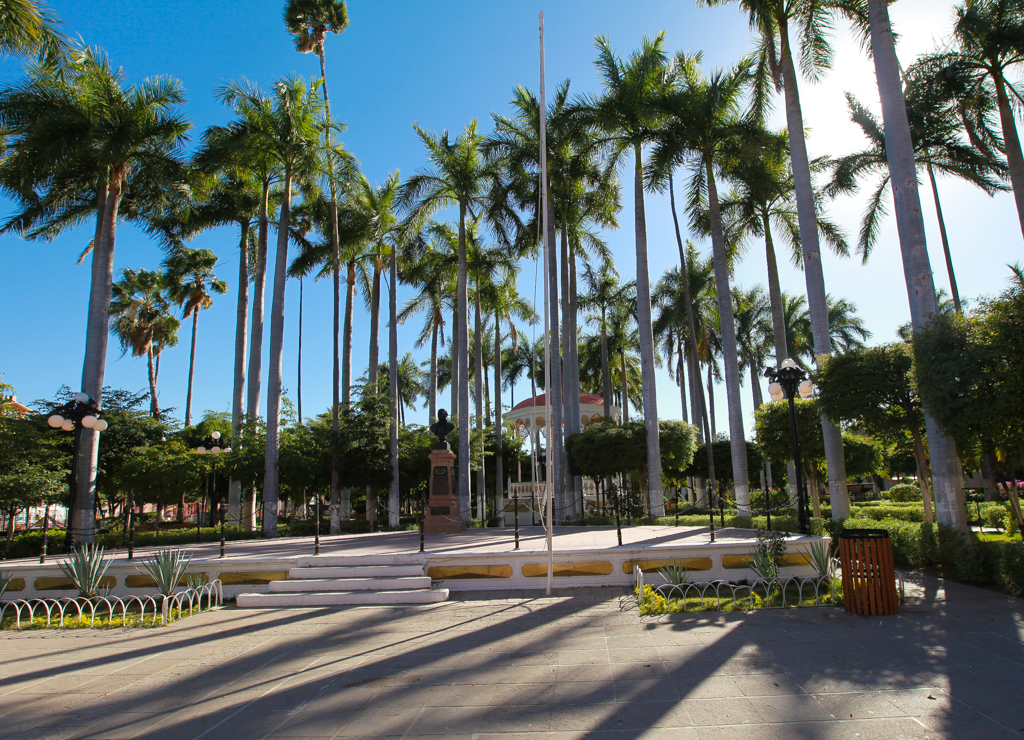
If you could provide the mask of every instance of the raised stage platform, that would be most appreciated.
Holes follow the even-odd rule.
[[[461,533],[426,536],[426,552],[420,553],[418,531],[321,536],[321,554],[313,557],[313,537],[227,542],[227,558],[219,558],[219,541],[180,546],[193,556],[187,572],[223,581],[225,596],[273,591],[270,584],[289,579],[289,572],[297,568],[390,564],[421,567],[436,587],[454,590],[488,590],[545,588],[547,569],[544,528],[520,527],[520,547],[516,551],[512,528],[471,529]],[[553,539],[553,581],[557,587],[630,585],[635,563],[648,572],[677,560],[691,570],[691,580],[741,580],[751,577],[746,562],[757,542],[754,531],[730,528],[716,529],[716,542],[710,543],[708,527],[635,526],[622,528],[623,545],[618,546],[615,527],[555,527]],[[75,596],[57,563],[61,556],[50,556],[44,566],[36,558],[5,562],[1,569],[15,579],[7,593],[7,599]],[[115,559],[106,574],[113,595],[154,594],[148,577],[140,574],[136,566],[157,548],[139,548],[130,562],[124,549],[112,553]],[[787,561],[782,575],[813,575],[807,556],[813,537],[793,536],[787,542]]]

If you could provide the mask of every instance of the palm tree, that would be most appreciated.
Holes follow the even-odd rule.
[[[330,128],[340,131],[343,127],[324,117],[323,102],[317,95],[318,84],[308,85],[297,76],[275,82],[272,103],[271,127],[262,139],[263,151],[275,162],[282,175],[282,196],[278,226],[278,234],[271,313],[270,361],[269,365],[264,492],[264,532],[271,536],[276,535],[279,494],[278,458],[279,454],[282,387],[284,324],[284,303],[288,266],[289,221],[293,185],[305,185],[321,177],[325,146],[322,140],[326,130]],[[341,151],[331,150],[335,168],[351,165],[351,159]]]
[[[476,209],[484,209],[484,185],[489,172],[481,152],[482,137],[478,133],[475,119],[454,142],[450,142],[447,130],[439,136],[414,124],[414,128],[427,150],[430,165],[406,181],[399,193],[398,204],[409,209],[409,220],[417,231],[430,216],[443,208],[457,206],[459,211],[457,301],[457,314],[454,340],[459,348],[454,362],[459,400],[458,410],[459,450],[470,450],[469,432],[470,428],[469,406],[467,249],[466,230],[467,216],[474,218]],[[460,508],[464,519],[468,518],[470,509],[469,488],[469,455],[460,454],[458,476]]]
[[[252,229],[258,220],[261,200],[259,184],[246,169],[234,167],[229,160],[216,170],[217,174],[193,190],[193,199],[184,216],[184,229],[187,234],[193,235],[207,229],[221,226],[236,225],[240,230],[239,254],[238,293],[236,311],[235,349],[232,400],[232,438],[239,438],[245,413],[245,391],[250,270],[250,255],[256,255],[256,234]],[[237,527],[241,522],[241,483],[231,480],[228,499],[228,523]]]
[[[958,134],[962,124],[955,109],[938,106],[925,85],[908,85],[907,113],[918,166],[926,169],[932,189],[951,289],[957,313],[962,313],[934,171],[958,177],[977,186],[990,195],[1006,188],[999,182],[1003,168],[984,152],[960,141]],[[878,181],[869,199],[860,230],[860,248],[865,260],[877,239],[881,219],[886,214],[885,195],[890,188],[883,125],[854,96],[848,93],[847,100],[852,119],[861,129],[869,142],[868,149],[841,157],[833,162],[834,175],[828,191],[835,193],[855,190],[862,176],[874,175]]]
[[[772,329],[770,317],[770,305],[763,287],[758,285],[746,292],[738,288],[733,289],[734,314],[740,365],[740,369],[749,371],[755,412],[761,406],[762,400],[760,384],[762,373],[772,352]]]
[[[430,340],[429,378],[426,393],[428,397],[428,419],[436,419],[437,407],[437,368],[438,346],[444,344],[444,318],[445,296],[451,293],[456,283],[457,275],[457,250],[450,250],[441,224],[431,224],[427,231],[434,235],[429,240],[423,236],[408,241],[404,247],[405,283],[419,287],[419,292],[407,302],[398,315],[399,323],[404,323],[415,314],[421,312],[426,313],[426,320],[415,344],[418,349]]]
[[[626,153],[632,153],[634,158],[634,217],[637,266],[637,297],[639,340],[643,379],[643,402],[647,435],[647,460],[650,512],[652,516],[663,516],[664,504],[655,376],[655,356],[651,311],[651,298],[644,199],[643,146],[653,139],[664,115],[655,115],[658,105],[672,88],[674,74],[664,50],[664,32],[652,40],[644,38],[640,49],[626,62],[617,57],[604,37],[597,38],[598,57],[596,65],[604,87],[603,96],[590,102],[594,122],[604,131],[612,148],[612,163],[619,164]]]
[[[1022,231],[1024,233],[1024,160],[1014,114],[1024,98],[1019,82],[1015,85],[1009,75],[1024,62],[1024,44],[1020,41],[1024,28],[1024,10],[1016,0],[965,0],[956,10],[956,21],[953,28],[951,45],[948,50],[922,57],[914,67],[924,75],[932,77],[956,101],[971,101],[994,96],[999,116],[1010,178]],[[978,147],[977,138],[972,136],[972,143]]]
[[[0,0],[0,53],[7,55],[17,55],[30,56],[56,61],[65,56],[69,50],[68,40],[53,27],[59,23],[58,18],[45,4],[31,0]]]
[[[805,296],[782,293],[783,315],[783,324],[785,328],[785,336],[784,341],[788,351],[787,357],[792,358],[805,369],[809,367],[814,357],[813,330]],[[787,358],[776,355],[774,359],[777,365]]]
[[[163,275],[156,271],[124,269],[121,280],[113,284],[110,308],[110,331],[119,341],[123,353],[130,351],[134,357],[146,356],[147,360],[150,391],[150,413],[155,420],[160,418],[157,390],[159,354],[164,348],[176,345],[180,321],[171,314],[171,299],[165,292],[166,282]]]
[[[917,172],[914,149],[886,3],[882,0],[869,0],[871,46],[882,107],[887,157],[893,188],[898,230],[914,331],[921,330],[939,311],[927,250],[922,213],[917,185]],[[932,468],[932,490],[936,503],[937,522],[964,532],[968,531],[964,495],[956,462],[954,442],[939,429],[926,406],[923,410]]]
[[[216,278],[213,271],[217,263],[217,257],[211,250],[185,248],[167,258],[164,263],[165,271],[164,279],[166,284],[169,299],[182,308],[183,318],[192,317],[191,343],[185,417],[185,427],[190,426],[196,343],[199,311],[210,308],[213,303],[212,294],[223,295],[228,289],[227,283]]]
[[[830,354],[827,308],[818,234],[817,214],[794,56],[798,52],[803,75],[816,82],[831,66],[832,54],[827,35],[832,27],[832,16],[838,12],[863,29],[868,25],[863,3],[846,0],[824,0],[809,2],[763,2],[759,0],[698,0],[699,4],[712,7],[736,2],[747,14],[750,27],[760,38],[753,102],[754,111],[763,111],[767,105],[770,85],[784,93],[800,238],[808,299],[813,325],[815,355]],[[846,487],[845,464],[840,430],[823,415],[822,424],[834,518],[846,518],[849,514],[849,501]],[[790,34],[790,27],[798,28],[799,50],[794,48]]]
[[[708,79],[700,68],[700,57],[680,54],[675,62],[680,72],[680,87],[664,102],[664,109],[671,114],[659,137],[651,159],[649,182],[656,183],[670,176],[676,165],[688,158],[693,170],[688,189],[688,208],[692,222],[696,225],[701,210],[706,208],[709,214],[725,373],[734,484],[737,506],[741,512],[749,512],[749,501],[746,446],[739,394],[740,370],[730,285],[730,260],[727,251],[718,195],[716,174],[727,177],[728,164],[741,159],[752,132],[740,115],[741,96],[751,79],[751,59],[742,61],[732,69],[715,71]]]
[[[179,155],[190,125],[176,109],[185,100],[180,82],[166,78],[145,80],[126,89],[124,73],[115,71],[100,53],[87,50],[76,56],[64,74],[42,67],[13,87],[0,91],[0,125],[4,127],[7,149],[0,176],[5,191],[23,204],[25,210],[11,218],[6,227],[32,237],[53,238],[62,231],[95,214],[96,228],[91,250],[93,262],[82,391],[102,404],[116,229],[125,196],[138,209],[124,215],[132,216],[148,207],[164,193],[176,190],[183,177]],[[79,542],[91,542],[94,525],[93,504],[95,493],[99,436],[91,430],[84,430],[77,461],[80,491],[71,520]]]
[[[616,295],[620,288],[619,276],[611,259],[602,262],[600,267],[597,271],[590,265],[585,265],[583,274],[584,292],[580,299],[579,305],[600,328],[601,366],[601,386],[604,403],[603,415],[606,419],[611,418],[611,400],[612,394],[609,352],[607,331],[608,327],[608,312],[616,303]]]
[[[285,23],[300,53],[316,53],[319,57],[324,105],[327,120],[331,120],[325,60],[325,42],[327,33],[340,34],[349,24],[345,0],[288,0],[285,9]],[[330,207],[329,211],[333,297],[333,372],[332,395],[332,432],[338,433],[340,422],[341,355],[339,349],[341,328],[340,319],[340,269],[341,257],[337,195],[338,187],[333,166],[328,162],[328,181],[330,192]],[[339,496],[337,460],[332,455],[331,472],[331,505]],[[327,150],[333,149],[333,134],[330,130],[325,132]]]
[[[202,147],[193,160],[202,168],[216,170],[229,164],[245,171],[260,188],[257,240],[253,264],[253,297],[247,378],[246,411],[251,423],[258,417],[260,393],[262,385],[262,354],[264,333],[266,272],[270,221],[272,217],[272,189],[280,180],[279,166],[265,143],[274,136],[274,112],[272,99],[248,82],[231,82],[217,89],[217,98],[233,110],[239,118],[225,126],[210,127],[204,134]]]
[[[631,368],[634,363],[635,351],[640,343],[639,329],[637,325],[636,290],[635,281],[629,281],[617,292],[615,301],[607,313],[607,333],[609,354],[615,358],[614,368],[616,391],[619,395],[622,423],[629,421],[629,405],[631,398],[636,409],[643,410],[643,398],[637,399],[634,387],[630,384]],[[640,362],[642,376],[642,356]]]

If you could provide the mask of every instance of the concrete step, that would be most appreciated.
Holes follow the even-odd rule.
[[[344,566],[308,566],[293,568],[289,570],[289,578],[308,579],[331,578],[391,577],[424,576],[424,566],[417,564],[409,565],[366,565]]]
[[[277,607],[304,607],[350,605],[394,605],[438,603],[447,600],[449,589],[435,589],[433,590],[402,590],[377,592],[367,591],[347,591],[328,593],[260,593],[238,594],[237,605],[244,608]]]
[[[429,589],[431,585],[431,579],[427,576],[420,575],[416,576],[379,578],[358,578],[295,579],[291,578],[287,580],[269,582],[269,590],[274,593],[299,592],[321,592],[366,591],[371,590],[380,591],[408,590],[421,588]]]
[[[382,553],[362,555],[351,555],[331,556],[327,555],[311,556],[301,556],[296,559],[296,567],[368,566],[393,565],[418,565],[422,567],[426,562],[425,554],[417,552],[413,553]]]

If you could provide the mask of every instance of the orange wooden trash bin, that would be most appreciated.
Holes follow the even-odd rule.
[[[891,615],[898,613],[898,602],[892,544],[887,529],[852,529],[842,531],[839,535],[839,551],[845,611],[865,616]]]

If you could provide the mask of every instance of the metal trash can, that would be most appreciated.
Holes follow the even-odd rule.
[[[898,602],[892,544],[887,529],[852,529],[839,532],[839,551],[844,603],[846,612],[864,616],[892,615],[898,613]]]

